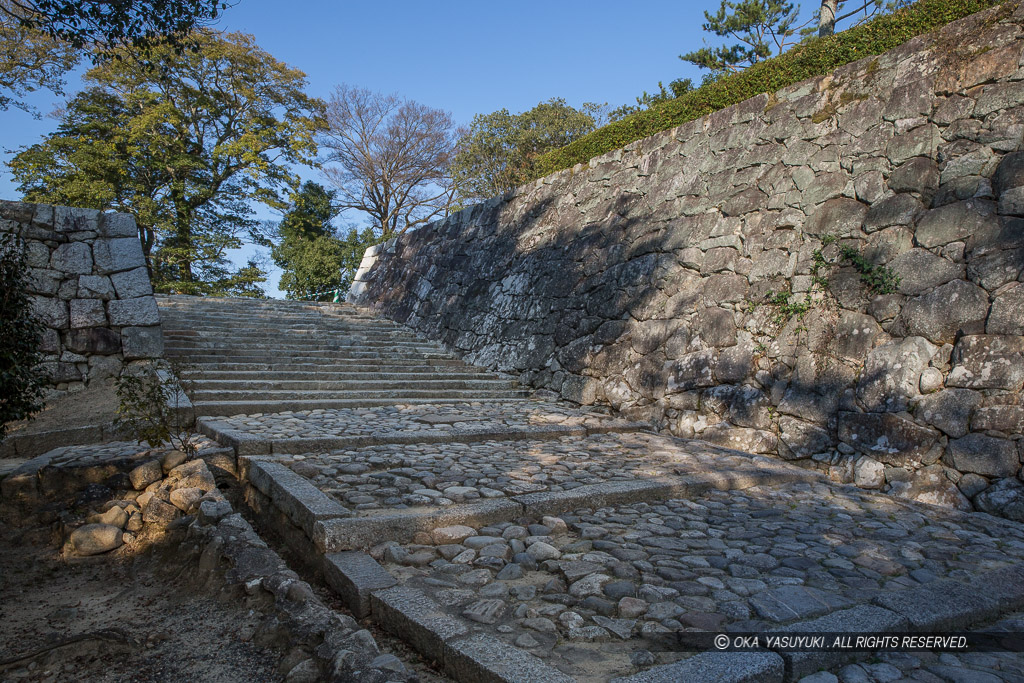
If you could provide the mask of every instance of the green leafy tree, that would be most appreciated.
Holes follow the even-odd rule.
[[[272,260],[283,270],[279,286],[289,299],[306,300],[329,300],[336,290],[346,290],[350,285],[354,270],[352,263],[354,251],[358,250],[360,259],[365,248],[360,233],[353,231],[341,238],[332,223],[338,213],[335,203],[336,193],[314,182],[305,182],[293,196],[291,205],[280,223],[270,226],[262,243],[271,248]],[[375,239],[374,231],[365,231],[370,242]]]
[[[315,134],[322,124],[323,103],[305,94],[305,74],[274,59],[245,34],[221,34],[204,28],[190,37],[187,51],[171,45],[155,45],[144,60],[135,58],[129,49],[119,49],[116,59],[102,61],[84,76],[88,87],[66,104],[58,130],[17,154],[9,164],[27,200],[122,211],[134,214],[157,291],[210,295],[255,295],[264,276],[254,263],[232,272],[226,254],[257,226],[250,204],[255,200],[276,208],[285,207],[279,193],[298,184],[287,165],[311,163],[316,153]]]
[[[135,50],[145,49],[158,40],[177,41],[197,27],[212,21],[228,4],[215,0],[0,0],[0,111],[16,107],[38,116],[36,110],[25,103],[24,96],[41,89],[48,89],[61,96],[65,84],[64,77],[78,62],[83,48],[131,44]],[[94,49],[92,56],[98,60],[110,53]]]
[[[11,13],[14,6],[10,0],[0,0],[0,111],[13,107],[22,109],[38,116],[37,112],[22,99],[28,94],[41,89],[48,89],[58,94],[62,94],[65,73],[74,67],[78,60],[78,54],[72,45],[54,38],[46,32],[24,25]]]
[[[796,23],[800,6],[778,0],[723,0],[717,13],[704,12],[706,22],[702,26],[704,31],[738,42],[728,45],[703,48],[680,56],[680,58],[714,74],[720,74],[736,72],[776,54],[781,54],[789,46],[799,41],[800,28]]]
[[[484,115],[476,115],[458,142],[453,163],[453,174],[461,206],[502,194],[527,181],[531,177],[533,161],[546,152],[564,146],[596,129],[601,122],[603,105],[586,103],[578,110],[568,105],[563,98],[553,98],[525,112],[514,115],[503,109]]]
[[[28,289],[28,266],[22,244],[10,234],[3,234],[0,238],[0,441],[6,436],[7,424],[12,421],[28,418],[43,407],[43,391],[48,377],[39,367],[43,357],[39,350],[44,326],[31,315],[31,301],[26,293]]]
[[[131,43],[137,49],[169,38],[183,37],[194,29],[206,25],[217,17],[220,11],[229,6],[221,0],[5,0],[0,6],[0,21],[39,31],[79,49],[89,45],[109,47]]]
[[[630,115],[650,108],[679,96],[694,89],[692,80],[688,78],[684,79],[680,78],[671,81],[667,90],[661,81],[658,82],[658,91],[652,94],[645,91],[641,95],[636,97],[636,105],[623,105],[609,113],[609,120],[617,121]]]

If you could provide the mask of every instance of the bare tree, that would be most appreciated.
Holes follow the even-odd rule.
[[[385,238],[447,215],[452,203],[453,191],[450,168],[458,132],[450,114],[394,95],[386,95],[365,89],[343,85],[336,88],[327,105],[327,130],[320,135],[319,145],[326,151],[324,173],[337,190],[338,209],[365,211]]]

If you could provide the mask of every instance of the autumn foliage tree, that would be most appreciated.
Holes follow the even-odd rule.
[[[194,33],[183,51],[173,45],[153,46],[146,59],[137,59],[124,47],[117,58],[104,60],[86,74],[87,88],[67,103],[58,128],[41,142],[20,151],[9,164],[27,200],[129,212],[135,216],[157,290],[194,294],[258,295],[263,273],[253,264],[233,271],[226,251],[241,246],[244,236],[254,227],[252,201],[283,208],[288,194],[298,183],[288,165],[311,163],[316,153],[315,134],[322,124],[323,103],[305,94],[305,74],[274,59],[245,34],[223,34],[207,29]]]

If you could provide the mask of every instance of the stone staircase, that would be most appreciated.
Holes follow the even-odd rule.
[[[522,401],[530,394],[513,379],[486,372],[457,359],[438,344],[419,338],[404,328],[347,304],[173,296],[156,296],[162,320],[166,358],[178,363],[197,414],[215,416],[306,410],[369,407],[403,404],[479,401]]]

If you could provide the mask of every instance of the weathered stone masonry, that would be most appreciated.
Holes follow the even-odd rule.
[[[524,186],[511,195],[478,205],[368,251],[351,298],[448,345],[475,363],[522,374],[524,380],[584,404],[606,403],[676,434],[800,461],[828,471],[835,478],[929,502],[986,509],[1024,520],[1021,483],[1024,365],[1024,93],[1024,10],[1011,2],[837,71],[745,102]],[[838,249],[852,245],[873,264],[886,266],[901,278],[898,293],[875,295]],[[794,302],[816,290],[810,312],[779,322],[780,308],[763,303],[770,292],[792,292]],[[827,293],[813,278],[818,250],[826,260]]]
[[[164,351],[160,320],[134,219],[129,215],[68,207],[0,201],[0,232],[16,234],[24,243],[30,268],[30,290],[34,314],[47,325],[41,349],[46,353],[44,365],[57,389],[69,389],[97,379],[118,375],[125,361],[160,357]]]

